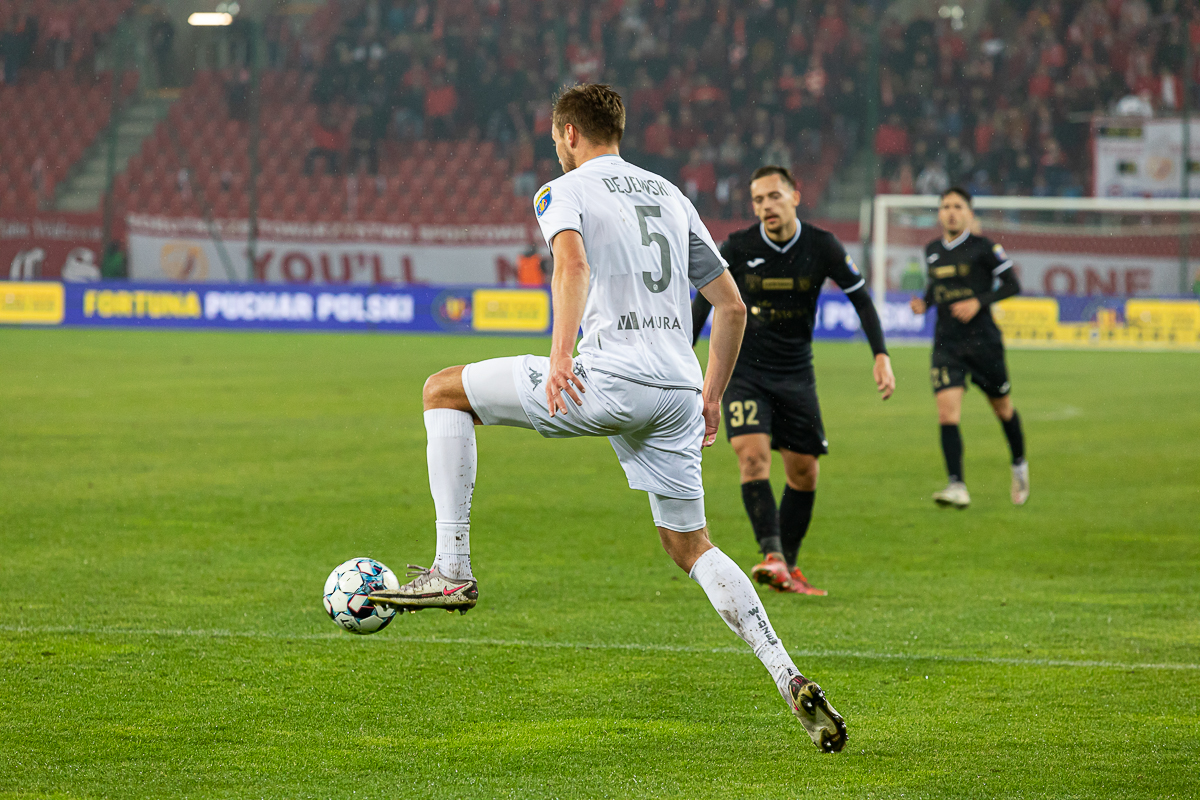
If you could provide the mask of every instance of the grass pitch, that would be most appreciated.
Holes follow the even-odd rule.
[[[330,568],[353,555],[373,555],[401,574],[406,561],[428,565],[434,548],[419,399],[423,377],[446,364],[548,349],[543,339],[0,330],[0,343],[0,797],[223,798],[920,797],[1193,798],[1200,792],[1200,356],[1159,353],[1010,352],[1010,366],[1029,445],[1034,495],[1026,508],[1011,507],[1003,434],[977,390],[968,393],[963,421],[971,510],[938,510],[928,497],[944,481],[924,348],[897,348],[898,395],[885,404],[875,399],[865,345],[818,344],[815,358],[831,453],[823,462],[814,523],[801,555],[805,571],[830,597],[762,596],[778,633],[849,721],[848,750],[830,757],[813,747],[760,666],[659,548],[644,494],[630,491],[605,440],[547,441],[527,431],[482,430],[473,545],[481,604],[465,617],[430,611],[399,618],[377,636],[341,634],[322,612],[319,590]],[[723,440],[705,456],[708,513],[715,541],[748,569],[756,556],[729,447]]]

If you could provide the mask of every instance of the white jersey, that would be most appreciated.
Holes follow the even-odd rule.
[[[655,387],[702,389],[703,374],[693,350],[689,283],[699,289],[719,276],[728,267],[691,202],[672,183],[613,154],[594,158],[542,187],[535,196],[535,211],[547,244],[562,230],[577,230],[582,236],[591,272],[589,289],[578,350],[590,368]]]

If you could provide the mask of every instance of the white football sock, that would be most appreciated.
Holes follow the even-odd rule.
[[[704,589],[711,603],[732,630],[747,643],[772,676],[781,693],[786,697],[786,685],[791,678],[800,674],[772,627],[751,582],[734,561],[714,546],[702,555],[695,563],[689,575]]]
[[[447,577],[455,579],[473,578],[470,562],[469,535],[471,505],[477,470],[475,430],[471,414],[453,409],[433,409],[423,412],[427,434],[427,457],[429,480],[436,511],[437,553],[433,566]]]

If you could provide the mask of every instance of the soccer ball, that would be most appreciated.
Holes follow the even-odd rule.
[[[336,567],[325,582],[323,602],[325,610],[336,623],[348,631],[358,634],[368,634],[376,632],[387,626],[395,615],[395,609],[375,606],[367,597],[371,592],[382,589],[399,589],[399,581],[395,574],[380,562],[365,557],[351,559]]]

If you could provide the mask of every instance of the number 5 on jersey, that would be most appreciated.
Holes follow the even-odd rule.
[[[661,206],[635,206],[641,234],[641,242],[643,246],[659,245],[660,252],[661,277],[656,281],[650,271],[643,271],[642,275],[644,283],[652,293],[661,293],[669,286],[671,278],[671,258],[668,241],[665,236],[659,233],[649,233],[646,217],[661,217]]]

